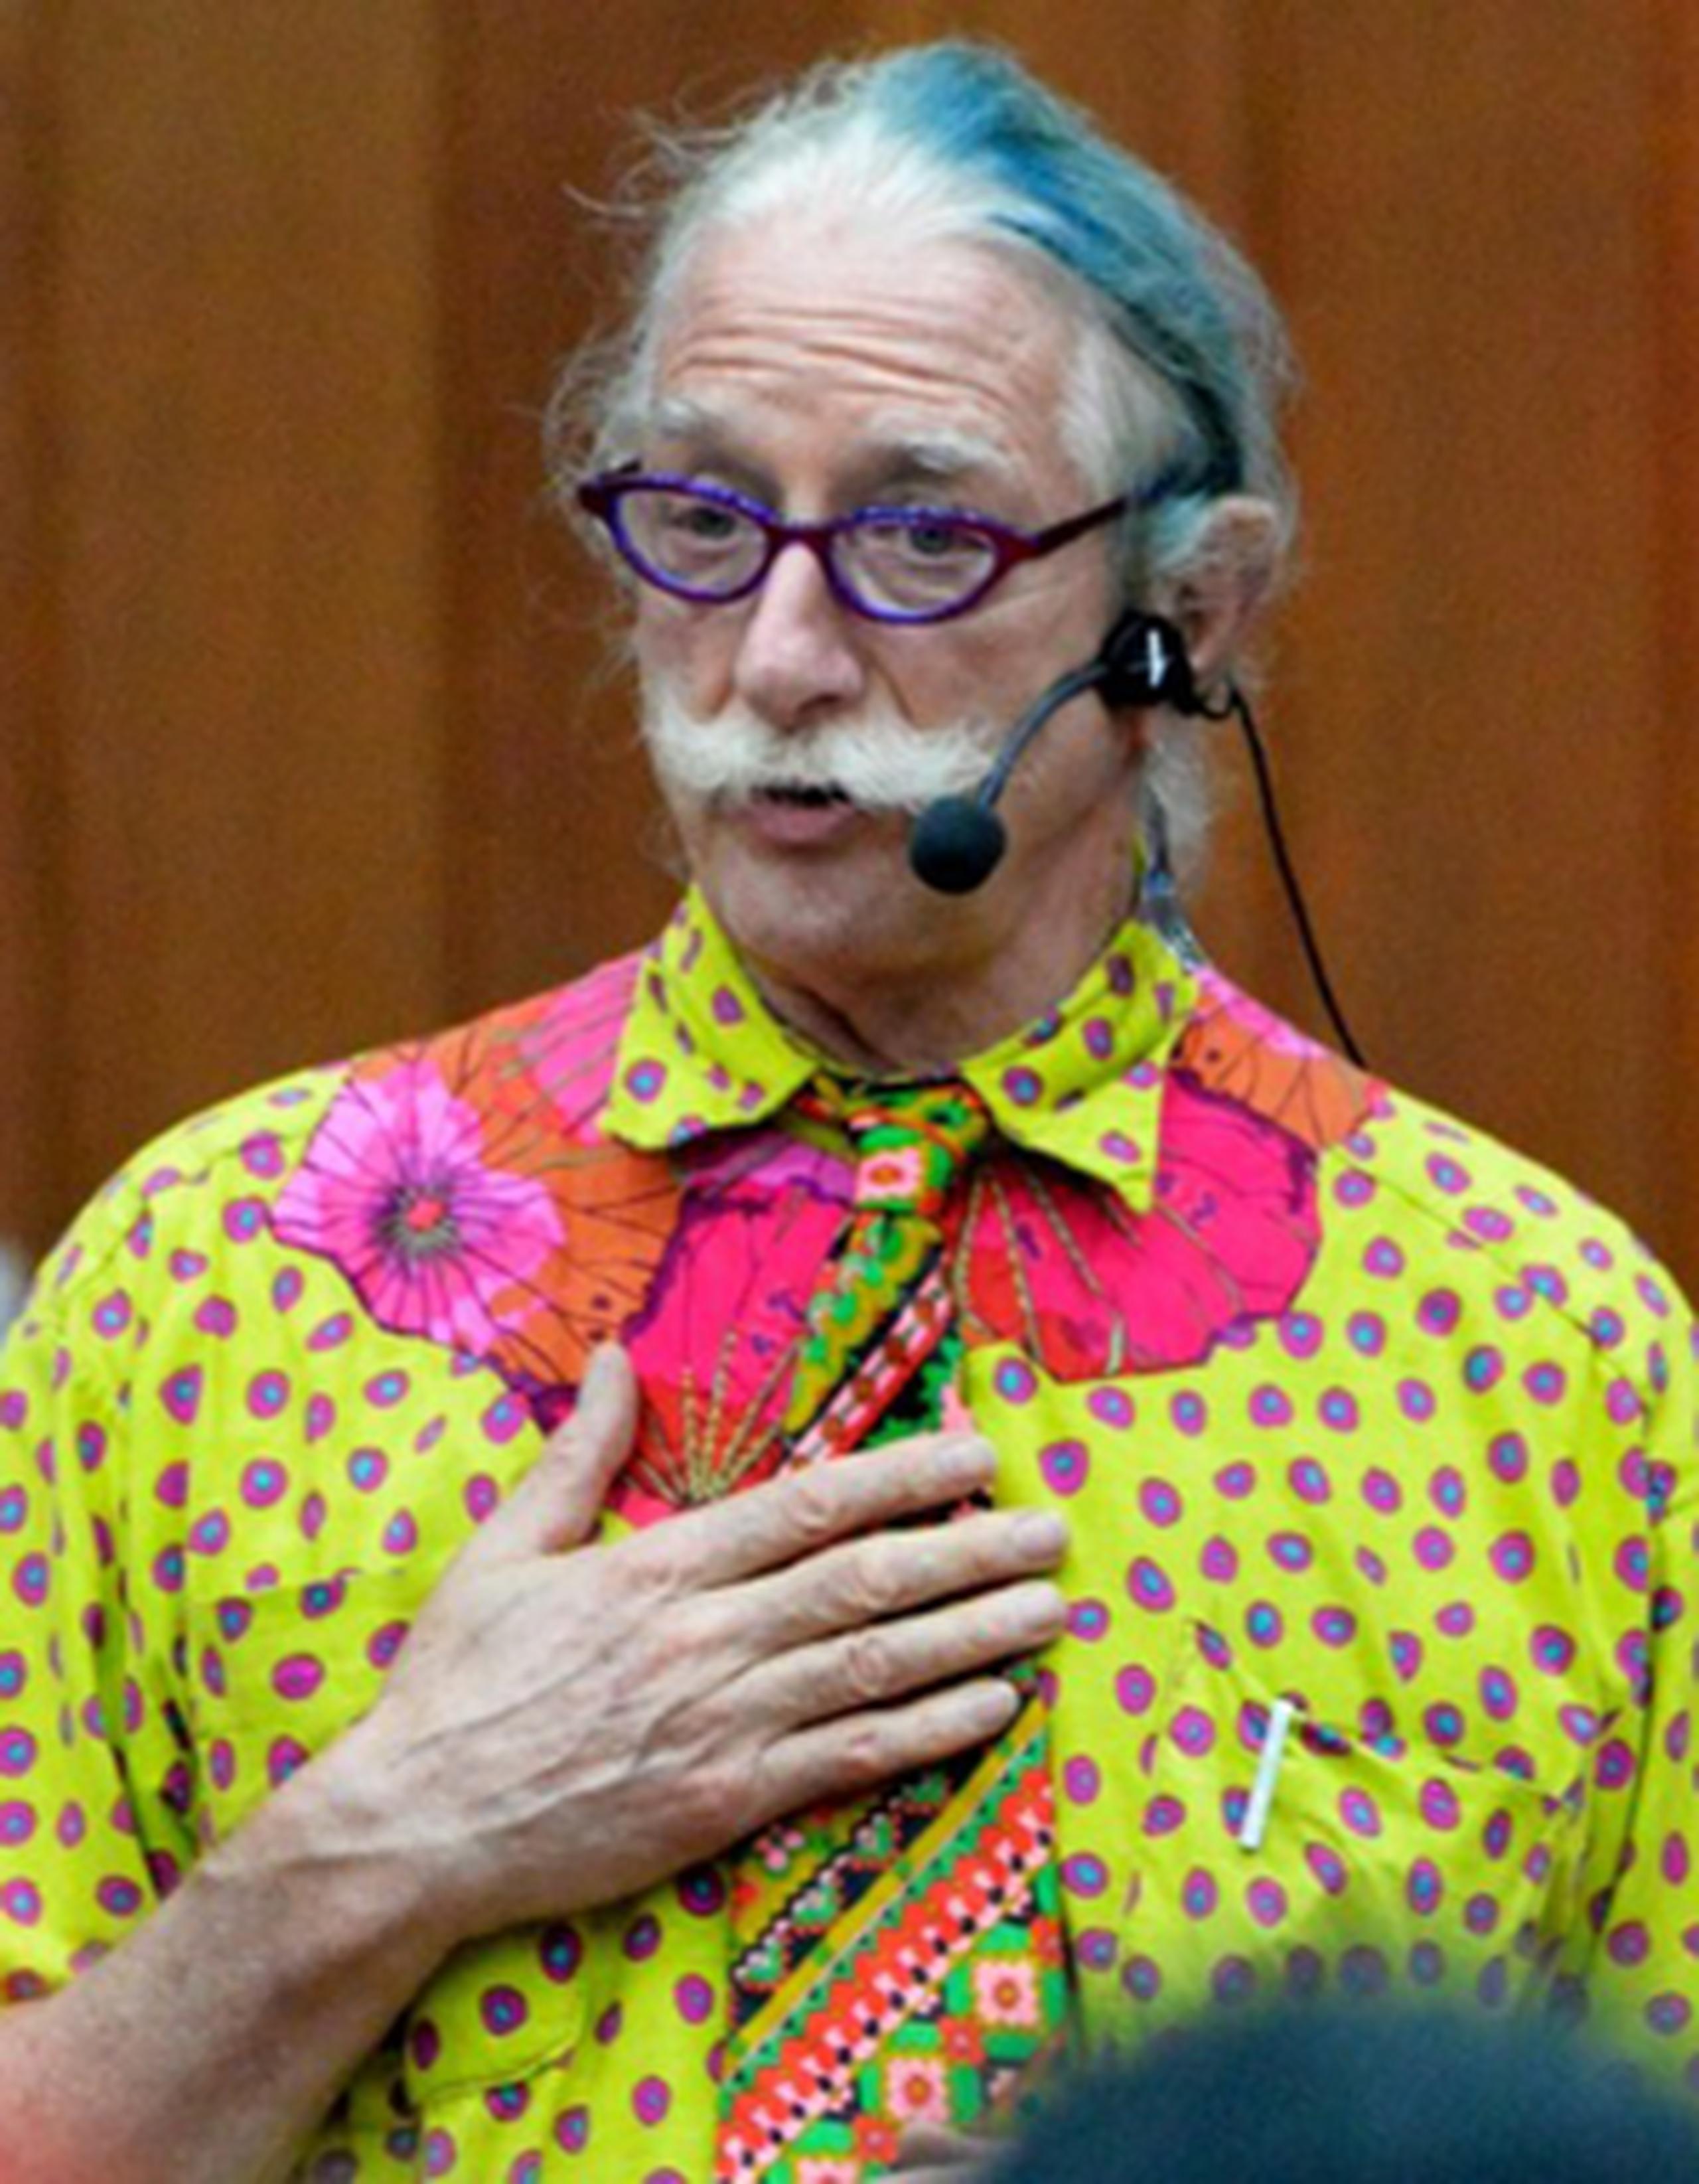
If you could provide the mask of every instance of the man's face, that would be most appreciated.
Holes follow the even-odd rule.
[[[860,981],[992,978],[1016,933],[1030,956],[1034,923],[1055,936],[1059,993],[1123,904],[1128,883],[1134,732],[1084,699],[1061,716],[1017,775],[1002,806],[1011,835],[1004,865],[977,896],[945,901],[913,879],[906,862],[907,812],[943,788],[970,785],[1018,714],[1049,682],[1095,653],[1115,611],[1106,533],[1010,573],[988,599],[957,621],[903,628],[860,618],[833,599],[817,560],[799,545],[782,551],[755,596],[732,604],[694,605],[645,588],[638,599],[637,643],[651,748],[694,876],[753,967],[787,984],[835,990]],[[702,247],[663,332],[657,365],[658,420],[643,466],[736,488],[794,521],[824,520],[876,502],[961,508],[1033,531],[1078,512],[1100,496],[1066,453],[1060,423],[1076,337],[1042,286],[998,252],[944,239],[905,247],[832,217],[792,214],[760,232],[738,231]]]

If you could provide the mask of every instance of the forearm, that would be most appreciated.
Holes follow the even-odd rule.
[[[285,2176],[340,2087],[433,1969],[443,1947],[419,1917],[410,1877],[361,1852],[357,1808],[332,1769],[309,1769],[208,1859],[131,1941],[53,1997],[0,2011],[0,2175],[10,2184],[86,2184],[121,2173],[127,2184],[264,2184]]]

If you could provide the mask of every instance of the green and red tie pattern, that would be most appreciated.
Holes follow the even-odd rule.
[[[1057,1897],[1045,1708],[1027,1670],[1028,1705],[995,1744],[856,1800],[787,1816],[727,1860],[731,1897],[730,2029],[721,2081],[716,2184],[838,2184],[886,2172],[905,2121],[974,2126],[994,2111],[1035,2059],[1055,2048],[1067,2015],[1067,1983]],[[798,1457],[836,1456],[937,1426],[961,1350],[944,1269],[945,1242],[970,1164],[987,1143],[990,1124],[975,1094],[959,1083],[853,1089],[821,1079],[801,1101],[811,1119],[844,1129],[857,1158],[851,1212],[823,1284],[812,1303],[785,1421]]]
[[[946,1206],[967,1165],[985,1143],[990,1127],[984,1107],[968,1086],[950,1081],[884,1088],[846,1087],[820,1078],[800,1103],[815,1118],[842,1124],[856,1158],[851,1214],[831,1271],[831,1280],[812,1299],[783,1424],[793,1441],[802,1435],[856,1373],[878,1365],[877,1340],[908,1304],[940,1251]]]

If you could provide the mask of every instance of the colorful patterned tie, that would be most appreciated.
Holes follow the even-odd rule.
[[[858,1798],[788,1815],[727,1859],[733,1947],[716,2184],[806,2184],[883,2172],[895,2155],[892,2086],[910,2081],[932,2093],[952,2075],[978,2087],[969,2107],[1048,2047],[1066,2014],[1067,1979],[1057,1951],[1038,1953],[1037,1935],[1058,1930],[1043,1708],[1033,1700],[1013,1729],[992,1745]],[[991,1128],[977,1095],[959,1083],[850,1088],[822,1078],[799,1101],[809,1117],[847,1131],[857,1158],[850,1217],[809,1313],[784,1424],[799,1458],[838,1455],[936,1426],[961,1347],[940,1258],[952,1197]],[[941,1933],[963,1951],[964,1919],[974,1929],[979,1955],[961,1955],[919,2017],[902,1990],[916,1960],[935,1965]],[[983,2031],[966,1989],[1008,1980],[1022,2022]]]
[[[850,1217],[826,1284],[811,1301],[783,1424],[793,1444],[805,1434],[835,1397],[860,1385],[868,1401],[851,1408],[877,1417],[894,1391],[892,1371],[900,1356],[883,1354],[879,1342],[902,1313],[940,1248],[945,1205],[970,1161],[983,1145],[991,1128],[983,1105],[968,1086],[952,1080],[888,1087],[845,1086],[822,1077],[801,1098],[803,1112],[846,1129],[856,1157]],[[841,1430],[831,1438],[838,1446],[855,1445],[860,1433]]]

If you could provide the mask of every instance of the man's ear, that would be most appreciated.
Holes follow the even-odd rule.
[[[1153,604],[1180,631],[1198,687],[1204,689],[1229,669],[1274,586],[1281,560],[1280,520],[1270,503],[1246,494],[1225,497],[1212,504],[1183,563],[1156,588]]]

